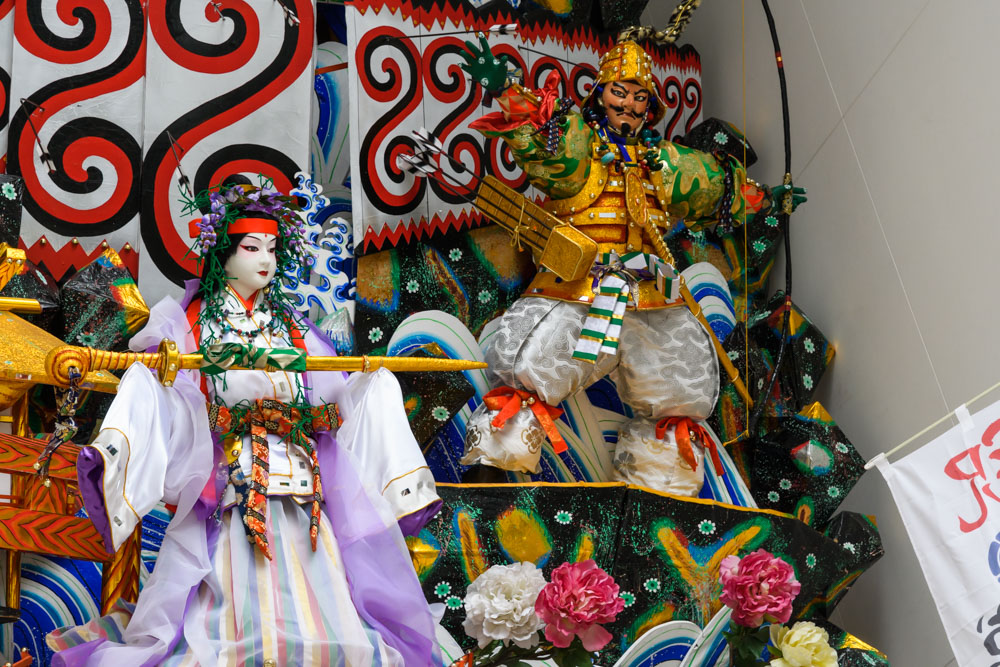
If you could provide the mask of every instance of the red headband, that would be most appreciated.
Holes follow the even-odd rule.
[[[228,235],[237,234],[260,233],[278,236],[278,223],[275,219],[265,218],[246,217],[237,219],[230,223],[227,232]],[[199,236],[201,231],[198,225],[202,222],[200,218],[189,222],[189,237],[194,238]]]

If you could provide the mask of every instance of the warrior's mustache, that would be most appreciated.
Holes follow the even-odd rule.
[[[608,104],[609,108],[613,110],[617,114],[631,117],[635,119],[641,119],[643,115],[630,110],[626,112],[625,107]]]

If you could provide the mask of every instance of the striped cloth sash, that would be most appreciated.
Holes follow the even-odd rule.
[[[269,449],[266,434],[272,433],[280,436],[301,449],[309,459],[313,478],[313,490],[310,523],[310,538],[313,551],[316,550],[321,502],[323,497],[318,458],[311,436],[320,431],[334,431],[342,422],[337,404],[326,404],[318,406],[291,405],[275,399],[259,399],[251,403],[244,401],[231,409],[215,404],[208,404],[209,425],[212,431],[223,435],[227,444],[227,458],[229,462],[230,482],[236,491],[239,510],[248,536],[270,561],[272,556],[266,533],[267,491],[269,480]],[[249,432],[251,437],[252,453],[251,480],[247,481],[238,460],[243,436]]]
[[[586,362],[595,363],[600,353],[617,354],[623,316],[632,297],[638,290],[638,281],[655,279],[658,291],[670,300],[678,299],[679,283],[675,270],[671,265],[652,254],[639,252],[627,253],[620,256],[614,252],[600,254],[591,271],[593,278],[592,289],[595,296],[589,310],[572,357]]]

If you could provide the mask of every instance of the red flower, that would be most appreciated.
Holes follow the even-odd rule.
[[[546,623],[545,638],[557,647],[566,649],[577,635],[587,651],[598,651],[612,639],[612,635],[598,624],[612,622],[624,606],[624,600],[619,597],[619,587],[611,576],[598,567],[592,559],[582,562],[562,564],[552,572],[551,581],[540,592],[535,604],[535,612]]]
[[[719,599],[733,610],[731,620],[738,625],[749,627],[759,627],[765,620],[772,623],[786,623],[790,618],[793,600],[800,591],[800,584],[795,578],[794,571],[788,563],[761,548],[739,559],[735,556],[728,556],[721,562],[720,579],[724,589]]]

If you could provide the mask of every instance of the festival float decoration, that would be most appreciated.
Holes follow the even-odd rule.
[[[569,0],[562,2],[367,0],[342,8],[285,0],[263,8],[179,5],[153,2],[89,14],[97,32],[73,42],[51,40],[53,21],[0,1],[0,36],[21,21],[11,54],[0,53],[0,155],[9,139],[7,168],[24,177],[1,176],[0,231],[28,251],[3,296],[37,299],[44,312],[30,316],[76,348],[62,348],[62,357],[118,368],[137,358],[78,349],[81,344],[123,350],[138,301],[118,298],[112,272],[130,272],[157,297],[194,273],[176,195],[263,172],[281,189],[299,195],[309,241],[320,248],[316,265],[287,275],[294,307],[315,317],[343,354],[360,354],[353,367],[372,369],[385,354],[403,363],[450,358],[480,361],[502,331],[498,321],[537,276],[527,231],[518,240],[496,225],[503,200],[462,196],[478,188],[525,201],[505,222],[516,232],[521,209],[560,228],[558,239],[573,233],[543,216],[543,194],[515,164],[515,155],[499,137],[482,137],[471,129],[498,106],[495,97],[461,72],[467,45],[481,31],[526,91],[543,89],[550,76],[568,111],[586,101],[600,74],[599,56],[615,46],[615,33],[634,24],[644,2]],[[704,481],[696,499],[682,499],[609,482],[631,465],[617,448],[620,431],[633,416],[614,379],[604,378],[559,402],[535,472],[506,471],[492,477],[515,486],[462,485],[470,469],[462,463],[473,412],[492,398],[489,374],[482,369],[401,378],[411,423],[437,481],[446,504],[441,516],[408,541],[427,599],[445,603],[446,652],[456,664],[483,664],[516,644],[482,646],[477,658],[463,628],[480,573],[533,568],[550,580],[556,564],[594,561],[619,587],[614,617],[602,623],[613,638],[595,655],[574,654],[572,659],[628,667],[670,660],[686,665],[724,664],[730,621],[718,577],[724,559],[765,547],[791,565],[801,586],[786,632],[767,639],[779,647],[825,632],[842,665],[885,663],[875,650],[824,620],[863,571],[882,555],[872,519],[836,511],[860,473],[852,444],[811,395],[832,358],[832,346],[784,293],[767,298],[768,276],[788,227],[783,194],[748,225],[738,217],[701,224],[672,220],[654,254],[674,259],[669,269],[645,268],[676,299],[683,283],[691,294],[681,307],[698,314],[719,365],[720,400],[709,423],[684,426],[703,457]],[[682,146],[750,167],[755,155],[740,133],[724,121],[701,118],[700,64],[696,50],[672,44],[698,2],[683,2],[656,46],[654,29],[628,33],[649,48],[651,84],[665,107],[658,133]],[[24,603],[41,605],[47,581],[63,602],[46,613],[68,625],[96,615],[99,567],[23,555]],[[161,505],[145,518],[138,582],[147,576],[172,510]],[[29,400],[33,431],[48,432],[59,422],[58,406],[35,393]],[[140,358],[169,376],[170,367],[200,367],[204,360],[166,350]],[[322,43],[310,72],[311,40],[319,22],[340,21],[344,44]],[[18,641],[44,660],[43,629],[21,624]],[[436,174],[408,172],[404,154],[420,158],[423,145]],[[73,483],[51,462],[47,489]],[[73,88],[55,63],[68,60],[76,79]],[[81,406],[78,439],[90,431]],[[25,202],[24,233],[13,222]],[[563,246],[572,251],[587,243],[575,236]],[[69,442],[53,456],[74,457]],[[676,440],[677,422],[662,427]]]

